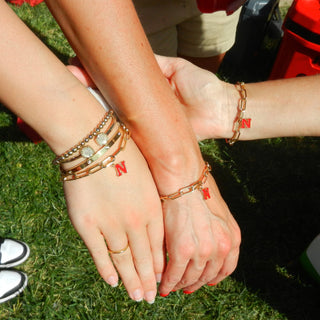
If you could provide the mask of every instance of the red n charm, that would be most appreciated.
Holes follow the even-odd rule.
[[[244,118],[243,120],[242,118],[241,124],[241,128],[250,128],[251,126],[251,118]]]
[[[203,188],[202,191],[204,199],[205,200],[212,198],[211,197],[209,192],[209,188]]]
[[[121,177],[122,173],[127,173],[127,169],[125,165],[125,161],[123,161],[119,164],[120,163],[116,164],[115,165],[116,175]]]

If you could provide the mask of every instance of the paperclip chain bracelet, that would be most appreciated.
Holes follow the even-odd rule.
[[[246,109],[247,97],[247,92],[246,90],[243,82],[238,82],[235,86],[238,91],[240,95],[240,96],[237,109],[237,115],[234,121],[233,127],[232,132],[233,130],[233,135],[230,139],[226,139],[226,141],[229,145],[233,145],[236,141],[237,142],[240,136],[240,128],[241,128],[244,115]]]
[[[94,173],[104,168],[109,167],[114,165],[116,158],[116,157],[125,147],[127,142],[130,138],[130,131],[123,125],[122,124],[119,130],[123,132],[121,139],[117,148],[111,155],[107,155],[103,160],[97,163],[94,162],[91,166],[83,168],[82,169],[70,172],[61,171],[61,178],[63,181],[67,181],[79,179],[85,177]],[[100,154],[101,158],[104,156],[108,149],[109,148],[107,148],[103,149],[104,153]]]
[[[204,185],[211,170],[211,168],[210,164],[206,162],[205,166],[199,179],[193,183],[187,186],[180,188],[177,192],[167,195],[160,196],[160,200],[164,201],[165,200],[174,200],[184,195],[192,192],[196,190],[198,190],[202,191],[203,189],[203,185]]]

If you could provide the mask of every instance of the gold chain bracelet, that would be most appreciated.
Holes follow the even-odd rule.
[[[193,183],[187,186],[180,188],[177,192],[167,195],[160,196],[160,200],[164,201],[165,200],[174,200],[184,195],[192,192],[196,190],[202,191],[203,192],[204,191],[203,186],[204,185],[211,170],[211,168],[210,164],[206,162],[205,166],[199,179]],[[210,196],[207,189],[206,188],[204,195],[205,200],[206,199],[211,197]]]
[[[99,135],[104,126],[108,123],[109,119],[114,117],[113,115],[113,111],[111,110],[107,112],[106,112],[102,119],[99,123],[94,130],[91,131],[88,136],[87,136],[80,142],[62,154],[57,156],[56,157],[52,162],[55,166],[56,165],[66,162],[72,161],[75,158],[73,157],[69,160],[70,157],[76,153],[77,153],[92,139]]]
[[[77,180],[78,179],[85,177],[94,173],[104,168],[106,168],[114,165],[116,160],[116,156],[125,148],[127,142],[130,138],[130,131],[123,125],[121,125],[120,130],[124,133],[121,135],[121,139],[117,148],[111,155],[106,155],[106,158],[101,161],[97,163],[94,162],[92,165],[75,171],[69,172],[62,171],[61,173],[61,177],[63,181]],[[105,148],[103,153],[99,155],[101,159],[106,152],[107,152],[108,148]]]
[[[230,139],[226,139],[226,141],[229,145],[233,145],[236,141],[237,142],[240,136],[240,128],[244,128],[243,124],[245,111],[246,111],[247,97],[247,92],[246,90],[243,82],[238,82],[235,86],[238,91],[240,95],[240,96],[237,109],[237,115],[234,121],[233,127],[232,132],[233,130],[233,135]],[[246,127],[250,127],[250,123],[251,119],[248,119],[249,126]]]

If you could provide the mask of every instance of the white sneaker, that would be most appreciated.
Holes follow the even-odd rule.
[[[305,270],[309,273],[310,276],[320,284],[320,233],[310,244],[307,249],[303,252],[300,258],[300,261]]]
[[[30,250],[28,246],[24,243],[20,241],[10,239],[6,239],[0,238],[0,269],[9,268],[19,265],[25,261],[28,257],[30,253]]]
[[[28,280],[27,275],[19,271],[13,270],[0,270],[0,303],[2,303],[11,299],[15,297],[21,293],[27,285]]]

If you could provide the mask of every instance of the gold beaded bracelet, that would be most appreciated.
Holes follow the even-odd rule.
[[[108,123],[109,119],[114,117],[113,115],[113,111],[111,110],[107,112],[106,112],[102,119],[94,130],[91,131],[88,136],[87,136],[76,145],[71,148],[65,152],[55,158],[52,162],[55,166],[56,165],[66,162],[71,161],[75,158],[73,157],[69,160],[70,157],[76,153],[80,152],[81,149],[92,139],[98,136],[105,125]]]
[[[109,141],[104,144],[100,144],[101,147],[95,152],[94,153],[94,149],[89,146],[88,147],[91,151],[89,152],[85,155],[81,155],[81,156],[84,160],[77,163],[73,166],[69,168],[65,169],[60,167],[60,170],[62,174],[68,174],[70,175],[76,172],[84,169],[96,161],[104,155],[117,141],[123,134],[123,131],[127,129],[126,128],[120,124],[118,129],[113,135],[113,136],[107,139]]]
[[[184,195],[192,192],[196,190],[198,190],[202,192],[205,200],[209,198],[210,198],[209,191],[206,187],[206,189],[202,188],[206,181],[210,171],[211,171],[211,167],[209,163],[205,162],[205,168],[204,168],[200,177],[198,180],[187,186],[180,188],[177,192],[167,195],[160,196],[160,200],[164,201],[165,200],[174,200]]]
[[[73,171],[68,171],[61,170],[61,177],[63,181],[67,181],[74,180],[85,177],[94,173],[104,168],[112,166],[115,164],[116,157],[125,147],[127,142],[130,138],[130,133],[128,129],[123,125],[119,126],[123,134],[117,135],[117,139],[112,140],[116,141],[120,135],[121,139],[116,150],[110,155],[106,155],[109,148],[103,148],[102,151],[94,162],[92,162],[90,166],[85,166],[84,168],[80,168]],[[100,159],[103,158],[103,160],[97,163],[96,161]]]
[[[244,115],[246,110],[247,98],[247,92],[246,90],[243,82],[238,82],[235,86],[238,91],[240,95],[240,96],[237,108],[237,115],[234,121],[233,127],[232,132],[233,130],[233,135],[230,139],[226,139],[226,141],[229,145],[233,145],[236,141],[237,142],[240,136],[240,129],[243,128],[250,128],[250,125],[251,119],[244,119]]]

